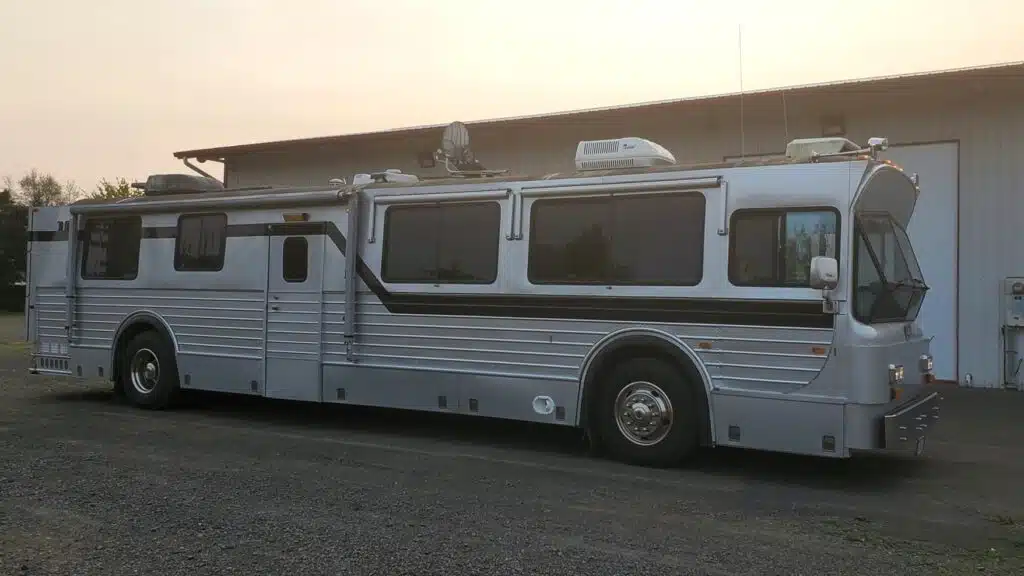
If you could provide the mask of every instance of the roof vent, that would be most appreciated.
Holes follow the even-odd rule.
[[[363,185],[375,183],[414,183],[420,181],[416,175],[402,173],[400,169],[388,169],[382,172],[378,172],[367,174],[363,173],[354,175],[353,182],[354,185]]]
[[[837,137],[796,139],[787,144],[786,157],[795,160],[809,160],[817,156],[856,152],[862,149],[859,145],[845,138]]]
[[[653,142],[640,138],[626,137],[618,139],[582,141],[578,144],[575,160],[577,169],[581,171],[593,170],[616,169],[676,164],[675,158],[667,149]]]
[[[131,187],[142,190],[146,196],[152,196],[186,194],[191,194],[220,191],[224,190],[223,184],[214,178],[188,174],[159,174],[149,176],[145,183],[133,183]]]

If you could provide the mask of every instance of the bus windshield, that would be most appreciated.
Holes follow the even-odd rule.
[[[854,241],[854,277],[853,314],[858,321],[868,324],[895,322],[908,322],[916,319],[928,287],[925,283],[916,257],[905,229],[887,213],[861,213],[855,218]]]

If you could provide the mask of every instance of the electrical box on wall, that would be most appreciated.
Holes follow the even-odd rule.
[[[1024,277],[1009,277],[1004,280],[1003,292],[1004,326],[1013,327],[1024,327]]]

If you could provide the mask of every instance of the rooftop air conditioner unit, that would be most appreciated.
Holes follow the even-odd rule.
[[[786,157],[795,160],[808,160],[819,155],[829,155],[850,152],[856,152],[862,148],[847,138],[837,137],[823,137],[817,138],[796,139],[788,143],[786,150]]]
[[[578,144],[575,160],[577,170],[583,171],[645,167],[664,165],[671,165],[676,163],[674,156],[665,148],[658,144],[641,138],[627,137],[617,139],[582,141]]]
[[[224,185],[217,180],[209,177],[187,174],[157,174],[148,176],[145,183],[133,183],[132,188],[141,189],[146,196],[174,195],[179,194],[193,194],[220,191],[224,190]]]

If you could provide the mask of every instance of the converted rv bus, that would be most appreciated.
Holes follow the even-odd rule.
[[[172,407],[183,390],[206,390],[294,400],[456,413],[578,427],[610,457],[642,465],[671,466],[703,446],[726,446],[845,458],[859,451],[893,450],[919,454],[942,399],[933,387],[929,339],[915,322],[927,289],[907,231],[919,193],[916,177],[878,156],[887,141],[873,138],[866,147],[835,137],[792,141],[784,158],[681,166],[665,148],[641,138],[580,142],[574,172],[534,177],[458,171],[433,179],[390,170],[312,187],[227,188],[209,176],[161,175],[150,177],[138,198],[87,202],[31,210],[27,330],[34,374],[110,380],[117,391],[141,409]]]

